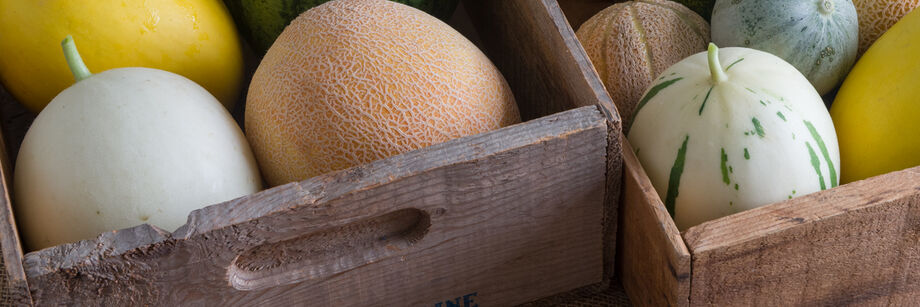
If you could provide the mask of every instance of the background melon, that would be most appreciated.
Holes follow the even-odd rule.
[[[254,75],[248,94],[245,116],[245,128],[263,174],[270,185],[278,185],[361,164],[460,137],[484,132],[519,122],[520,116],[508,84],[496,68],[476,46],[445,23],[421,11],[405,5],[385,0],[337,0],[315,7],[293,20],[268,51]]]
[[[636,105],[652,81],[666,68],[691,55],[705,50],[710,37],[709,25],[697,14],[676,2],[660,0],[642,0],[615,4],[601,11],[582,25],[576,33],[615,103],[624,120],[624,127],[628,127]]]
[[[260,55],[264,54],[288,24],[295,18],[305,11],[330,0],[224,0],[227,6],[237,23],[241,32]],[[447,20],[452,15],[458,4],[459,0],[391,0],[418,8],[443,20]]]
[[[858,48],[858,19],[856,10],[851,0],[814,0],[810,1],[794,0],[748,1],[718,0],[712,12],[712,42],[722,47],[747,47],[771,53],[790,63],[806,76],[821,96],[828,94],[842,82],[855,62]]]
[[[830,110],[840,141],[842,184],[898,170],[920,165],[920,120],[920,101],[916,98],[920,96],[920,56],[920,11],[913,11],[904,17],[879,38],[859,60],[842,85]]]
[[[712,13],[716,0],[674,0],[677,2],[682,4],[686,6],[698,14],[702,17],[707,21],[709,21],[711,17]]]
[[[920,0],[853,0],[858,14],[859,32],[859,41],[858,54],[861,55],[883,34],[900,19],[912,10],[920,5]]]
[[[82,1],[49,0],[45,1],[0,1],[0,80],[9,92],[22,104],[37,113],[59,93],[75,82],[63,58],[58,43],[68,35],[79,41],[82,57],[90,70],[99,72],[120,67],[145,67],[166,70],[189,78],[205,88],[231,111],[239,98],[243,77],[243,59],[241,43],[231,17],[223,3],[211,0],[163,1],[129,1],[107,0]]]

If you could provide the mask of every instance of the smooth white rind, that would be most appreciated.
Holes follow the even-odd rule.
[[[184,77],[161,70],[142,68],[120,68],[99,73],[64,90],[38,115],[24,139],[16,162],[14,191],[17,217],[29,246],[35,249],[92,238],[103,232],[130,227],[145,223],[172,230],[185,223],[189,211],[256,192],[261,189],[261,181],[255,161],[245,137],[226,109],[205,89]]]
[[[728,79],[714,88],[701,115],[699,109],[712,83],[706,53],[698,53],[670,67],[652,85],[679,77],[683,79],[662,90],[647,103],[635,117],[628,139],[662,200],[666,199],[671,169],[684,138],[689,135],[685,163],[675,204],[675,223],[682,230],[712,219],[820,190],[818,176],[812,164],[806,143],[810,144],[818,158],[826,188],[831,188],[829,168],[821,151],[803,121],[810,121],[825,143],[839,181],[840,158],[836,134],[830,116],[818,94],[805,77],[792,66],[775,56],[748,48],[721,48],[719,57]],[[726,150],[727,166],[731,166],[730,184],[724,183],[721,167],[721,148]],[[757,137],[752,120],[755,116],[764,128],[764,137]],[[744,159],[744,148],[748,149],[750,160]],[[780,118],[776,112],[782,112],[786,120]],[[741,58],[745,59],[732,66],[728,66]],[[766,107],[759,101],[765,99]]]

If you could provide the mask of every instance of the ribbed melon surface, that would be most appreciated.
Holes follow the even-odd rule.
[[[628,127],[637,103],[655,77],[671,65],[695,53],[705,50],[710,36],[709,25],[697,14],[680,4],[671,1],[657,0],[643,0],[618,3],[603,10],[587,21],[580,27],[576,34],[594,65],[624,120],[624,127]]]
[[[859,27],[859,55],[863,54],[876,40],[898,21],[913,9],[920,5],[920,0],[853,0],[857,11]]]

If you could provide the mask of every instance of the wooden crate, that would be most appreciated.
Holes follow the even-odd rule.
[[[147,225],[103,233],[99,237],[23,254],[16,228],[10,190],[12,165],[7,151],[15,153],[25,131],[21,114],[6,116],[15,126],[3,130],[10,146],[0,145],[0,195],[0,248],[3,266],[1,302],[19,305],[185,305],[279,305],[305,302],[311,305],[385,305],[484,306],[517,304],[605,281],[612,274],[622,165],[619,142],[621,121],[555,1],[514,0],[510,1],[465,1],[453,24],[479,44],[509,81],[526,121],[519,125],[459,139],[349,169],[274,188],[191,212],[187,224],[172,233]],[[479,37],[468,31],[471,25],[478,29]],[[0,89],[0,100],[12,99]]]
[[[714,220],[679,232],[627,141],[623,136],[624,175],[622,199],[620,204],[617,258],[617,273],[633,304],[655,306],[713,305],[717,306],[756,305],[760,306],[917,305],[920,298],[920,167],[894,172]],[[613,1],[595,0],[563,1],[563,8],[576,29],[580,23]]]

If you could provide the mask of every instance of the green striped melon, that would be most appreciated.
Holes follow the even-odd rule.
[[[766,52],[740,47],[719,49],[710,43],[709,50],[689,57],[665,70],[640,100],[628,138],[654,186],[681,230],[709,220],[767,204],[837,186],[839,178],[839,150],[834,126],[821,98],[805,77],[791,65],[779,58]]]
[[[264,54],[289,23],[302,13],[314,7],[327,2],[331,0],[224,0],[224,1],[240,30],[250,44],[260,55]],[[451,17],[458,4],[459,0],[390,0],[414,7],[445,21]]]
[[[855,62],[858,49],[858,26],[856,9],[850,0],[789,0],[751,1],[717,0],[712,15],[712,42],[723,47],[748,47],[768,52],[778,56],[794,66],[805,75],[821,95],[828,93],[843,81]]]

